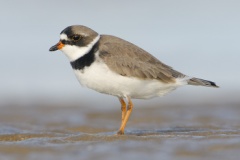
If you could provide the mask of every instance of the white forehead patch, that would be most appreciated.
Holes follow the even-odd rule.
[[[63,40],[68,40],[68,38],[66,34],[62,33],[61,35],[60,33],[60,39]]]

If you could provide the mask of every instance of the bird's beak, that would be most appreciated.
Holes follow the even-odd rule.
[[[49,51],[54,51],[62,49],[64,46],[64,45],[60,40],[58,43],[50,48]]]

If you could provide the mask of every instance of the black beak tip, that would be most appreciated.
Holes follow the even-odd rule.
[[[49,50],[50,51],[54,51],[58,50],[57,45],[52,46]]]

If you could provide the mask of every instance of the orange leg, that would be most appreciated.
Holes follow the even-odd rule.
[[[133,104],[130,98],[128,97],[127,96],[128,103],[128,107],[125,115],[120,127],[118,132],[116,133],[119,135],[123,135],[124,134],[124,130],[126,125],[131,113],[133,108]]]
[[[121,104],[122,118],[122,122],[121,122],[122,124],[125,117],[126,113],[127,110],[126,109],[126,104],[123,98],[119,98],[119,100]]]

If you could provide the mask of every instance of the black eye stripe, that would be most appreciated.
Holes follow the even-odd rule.
[[[71,41],[65,40],[61,40],[62,43],[66,45],[66,44],[70,45],[74,45],[75,44]]]
[[[73,35],[72,39],[76,41],[80,39],[80,36],[78,35]]]
[[[82,35],[74,34],[67,36],[68,38],[68,40],[65,39],[61,40],[62,43],[68,45],[74,45],[78,44],[83,37]]]
[[[68,38],[74,41],[76,41],[80,40],[83,36],[82,36],[78,34],[74,34],[69,36],[68,37]]]

